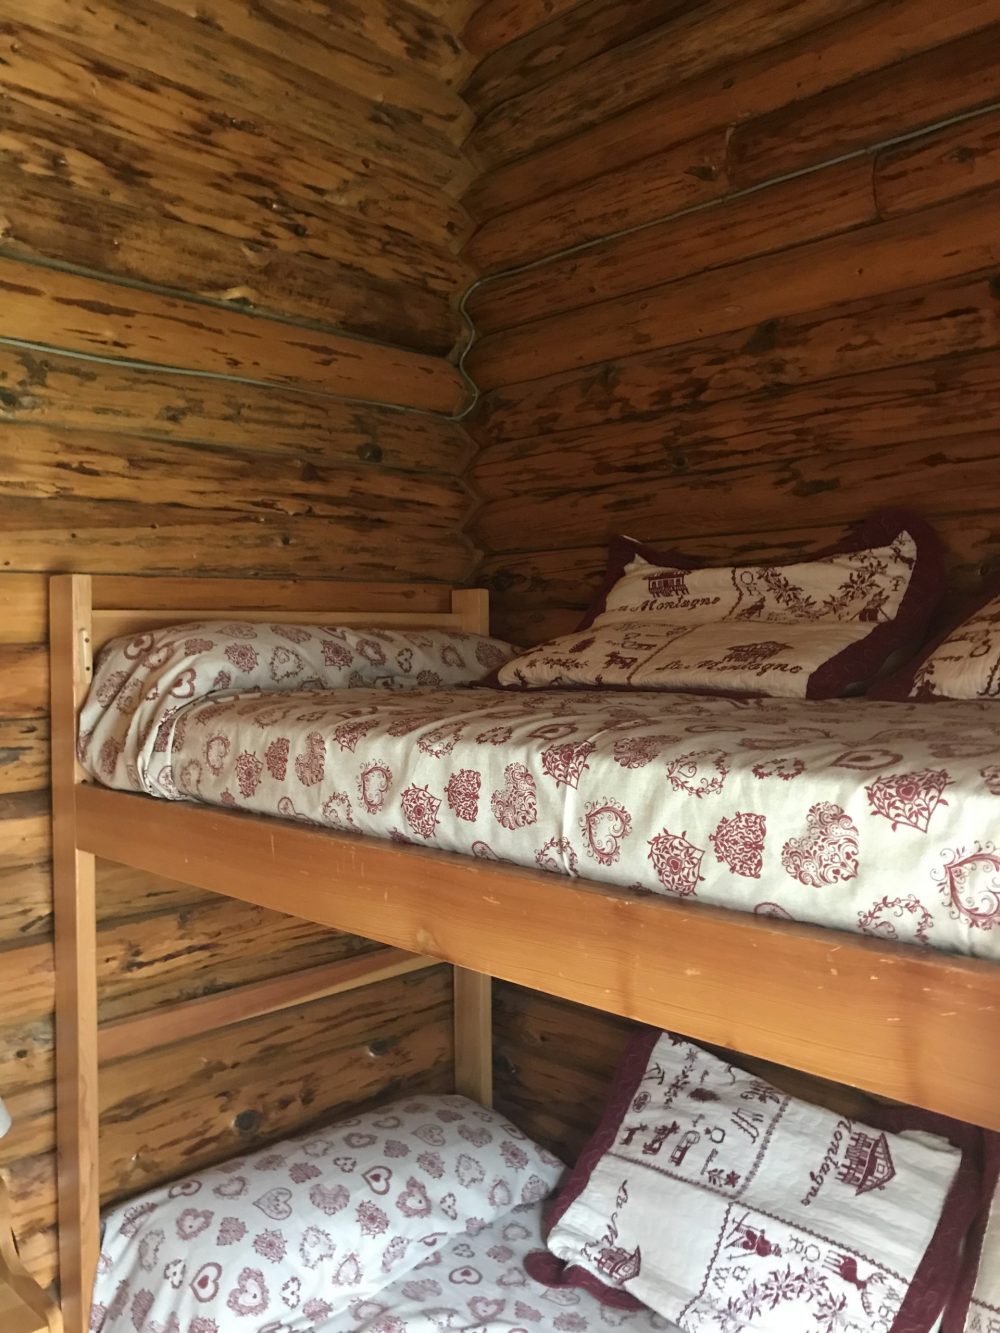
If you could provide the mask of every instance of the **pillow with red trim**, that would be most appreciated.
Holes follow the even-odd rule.
[[[918,658],[875,686],[868,697],[886,700],[905,700],[974,699],[1000,697],[1000,589],[994,586],[951,622]]]
[[[505,687],[597,686],[825,698],[856,692],[875,679],[892,657],[918,643],[945,587],[942,549],[934,531],[916,516],[886,510],[860,525],[848,539],[808,560],[783,566],[701,567],[677,552],[659,552],[623,537],[612,546],[608,576],[598,601],[575,633],[535,647],[501,667],[495,680]]]
[[[528,1256],[530,1275],[558,1286],[582,1286],[619,1308],[641,1301],[688,1333],[743,1329],[761,1333],[801,1333],[808,1329],[929,1333],[959,1288],[963,1241],[982,1204],[983,1132],[927,1113],[889,1107],[867,1124],[803,1102],[671,1034],[645,1030],[630,1045],[602,1122],[548,1217],[548,1252]]]

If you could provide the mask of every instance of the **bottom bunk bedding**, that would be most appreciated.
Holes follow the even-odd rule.
[[[171,799],[189,799],[611,883],[616,886],[988,958],[1000,958],[1000,774],[991,702],[904,704],[854,700],[824,702],[632,692],[344,689],[211,694],[189,701],[180,687],[139,726],[129,710],[90,704],[80,755],[91,772],[105,784]]]
[[[117,1207],[106,1218],[90,1320],[91,1333],[431,1333],[501,1333],[584,1333],[613,1328],[649,1333],[674,1327],[648,1310],[628,1314],[606,1309],[590,1294],[548,1288],[527,1275],[525,1259],[543,1246],[542,1205],[565,1172],[561,1163],[498,1114],[459,1096],[417,1097],[390,1104],[205,1170]]]

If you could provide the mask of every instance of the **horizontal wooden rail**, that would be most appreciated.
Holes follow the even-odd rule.
[[[279,820],[87,787],[77,787],[78,838],[85,851],[172,878],[595,1007],[679,1031],[689,1037],[1000,1129],[1000,1001],[1000,968],[991,963],[760,917],[626,893],[612,887],[455,855],[309,828]]]
[[[440,965],[440,960],[385,947],[370,954],[315,967],[170,1006],[108,1022],[99,1028],[98,1049],[102,1063],[120,1059],[248,1020],[417,971]]]

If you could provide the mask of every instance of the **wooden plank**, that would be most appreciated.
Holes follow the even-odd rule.
[[[104,1065],[101,1077],[102,1144],[101,1167],[102,1198],[106,1204],[312,1126],[318,1128],[361,1108],[408,1093],[450,1091],[453,1084],[450,971],[439,968],[414,973],[249,1021],[227,1030],[224,1044],[214,1031],[143,1055]]]
[[[488,389],[604,361],[655,347],[669,346],[830,305],[835,301],[859,300],[947,279],[993,266],[1000,257],[1000,245],[994,225],[997,199],[991,191],[901,218],[675,282],[586,309],[536,321],[528,327],[487,336],[473,350],[467,366],[481,388]]]
[[[473,291],[466,306],[481,335],[649,288],[672,280],[838,234],[874,221],[877,217],[872,188],[872,161],[856,158],[697,213],[674,218],[561,259],[557,257],[525,272],[489,277]]]
[[[460,967],[454,967],[453,988],[454,1026],[455,1091],[485,1106],[493,1105],[492,977]]]
[[[142,1054],[154,1047],[171,1044],[300,1005],[436,966],[436,961],[399,950],[382,949],[370,954],[287,974],[244,986],[222,995],[210,995],[103,1024],[98,1035],[99,1058],[104,1062]]]
[[[516,5],[507,0],[497,0],[480,8],[463,31],[463,42],[484,56],[462,88],[463,97],[480,117],[501,102],[522,94],[551,79],[563,76],[569,69],[694,9],[710,7],[710,0],[586,0],[570,5],[549,3],[542,8],[533,0]]]
[[[1000,112],[960,123],[878,155],[875,172],[875,188],[877,203],[882,216],[889,217],[931,206],[947,198],[956,198],[1000,183]]]
[[[938,0],[909,0],[905,6],[885,0],[783,7],[775,14],[773,0],[719,6],[718,25],[702,21],[692,29],[690,46],[652,51],[636,43],[605,56],[607,90],[579,92],[568,86],[559,102],[549,94],[544,110],[526,106],[527,98],[498,109],[499,120],[490,130],[490,146],[476,145],[484,152],[522,158],[484,176],[465,199],[476,218],[491,216],[665,149],[721,124],[735,125],[884,66],[997,22],[996,0],[958,0],[944,8]],[[639,90],[646,99],[608,118],[605,99],[628,101]],[[559,128],[567,137],[538,150],[538,135]],[[670,78],[676,58],[688,58],[684,83]],[[574,100],[586,102],[589,130],[573,111]],[[577,72],[585,79],[596,61]]]
[[[158,578],[155,583],[130,575],[109,574],[96,577],[93,582],[95,605],[99,608],[142,608],[154,601],[159,608],[185,610],[204,605],[206,599],[230,612],[251,609],[292,614],[297,611],[319,612],[400,610],[437,612],[450,609],[450,590],[442,585],[430,583],[357,582],[313,579],[250,581],[242,579],[211,579],[181,575]]]
[[[483,861],[300,828],[277,821],[83,787],[77,793],[82,844],[87,850],[266,905],[280,895],[283,908],[339,929],[358,930],[396,947],[415,949],[502,978],[683,1032],[694,1039],[712,1042],[993,1127],[1000,1127],[1000,1071],[980,1056],[1000,1037],[996,966],[984,962],[900,947],[886,950],[875,940],[647,897]],[[837,968],[827,962],[831,948],[837,948]]]
[[[14,718],[0,715],[0,796],[39,790],[48,785],[49,777],[48,748],[48,723],[46,718],[36,717]],[[42,690],[47,686],[48,665],[46,660],[40,671]],[[4,649],[0,648],[0,665],[4,662]],[[8,714],[7,706],[3,705],[3,713]]]
[[[562,443],[571,450],[581,431],[610,422],[627,422],[690,411],[760,392],[791,391],[803,385],[842,376],[854,376],[968,352],[992,350],[1000,344],[1000,316],[992,273],[932,287],[896,292],[801,315],[766,321],[760,325],[610,361],[599,368],[561,374],[503,388],[483,397],[473,431],[490,446],[535,438],[542,453],[558,447],[563,430],[574,432]],[[502,460],[514,452],[487,447],[473,466],[471,476],[488,499],[503,474]],[[513,490],[530,489],[537,479],[531,467],[508,477]],[[665,438],[675,438],[673,418],[664,425]],[[854,400],[847,395],[860,383],[851,379],[843,406]],[[622,449],[622,477],[630,464]]]
[[[62,500],[70,493],[76,503],[120,501],[141,505],[148,500],[151,477],[156,477],[157,501],[193,512],[219,509],[221,495],[231,514],[258,515],[267,497],[281,497],[270,502],[289,518],[304,515],[356,523],[391,515],[395,525],[459,531],[472,509],[472,495],[460,479],[438,474],[404,472],[343,463],[303,463],[291,453],[272,454],[176,441],[151,441],[124,434],[109,435],[90,431],[68,431],[40,426],[20,430],[17,449],[6,459],[0,483],[0,497]]]
[[[4,16],[19,39],[14,61],[4,63],[10,89],[17,90],[23,81],[41,91],[54,86],[52,71],[46,81],[25,79],[26,48],[35,32],[55,38],[61,44],[63,69],[81,69],[98,56],[103,99],[113,116],[123,97],[130,96],[138,119],[151,92],[158,99],[161,118],[172,118],[184,103],[182,94],[202,100],[210,125],[213,111],[223,109],[231,122],[252,118],[257,135],[268,125],[315,140],[336,154],[346,152],[356,159],[373,158],[400,176],[412,175],[445,189],[462,186],[470,170],[450,134],[461,135],[464,121],[454,100],[451,115],[442,126],[440,109],[411,91],[417,107],[395,106],[393,94],[403,95],[399,82],[384,74],[384,103],[337,83],[336,72],[342,60],[330,60],[326,79],[279,55],[274,37],[264,50],[214,25],[210,7],[202,24],[197,17],[174,13],[154,0],[108,0],[88,11],[67,0],[51,0],[42,10],[24,0],[7,0]],[[115,93],[104,91],[114,83]]]
[[[859,149],[995,102],[1000,95],[996,72],[1000,54],[1000,25],[992,25],[957,41],[940,46],[808,99],[798,98],[774,113],[736,126],[729,140],[728,173],[734,186],[742,188],[807,167],[840,154]]]
[[[404,350],[378,346],[181,299],[153,294],[63,272],[0,258],[0,336],[60,347],[68,350],[184,367],[191,370],[319,388],[331,394],[381,400],[390,392],[397,404],[450,413],[460,408],[466,389],[456,370],[445,361]]]
[[[488,274],[561,252],[574,245],[601,238],[722,196],[728,188],[725,166],[727,147],[726,130],[722,128],[589,181],[585,190],[575,186],[523,206],[486,222],[473,236],[465,252],[479,271]]]
[[[85,1333],[89,1325],[89,1304],[100,1246],[98,1170],[97,964],[94,856],[79,848],[74,789],[78,776],[76,749],[78,711],[89,687],[91,674],[89,646],[82,628],[90,619],[91,580],[59,578],[50,583],[52,666],[51,670],[53,843],[56,985],[56,1091],[58,1108],[60,1295],[66,1333]]]
[[[318,393],[277,386],[262,386],[102,364],[50,351],[44,353],[0,345],[0,423],[16,422],[231,447],[290,456],[319,465],[362,462],[369,468],[385,467],[413,472],[460,473],[470,453],[470,444],[460,424],[396,409],[342,403]],[[27,607],[28,596],[37,598],[32,625],[42,621],[44,586],[36,581],[37,594],[24,590],[18,594]],[[0,580],[0,599],[7,595],[9,575]],[[0,616],[0,638],[6,631]]]
[[[473,566],[472,544],[460,534],[424,529],[422,525],[396,526],[390,516],[353,521],[288,515],[265,506],[257,516],[235,514],[227,509],[188,511],[177,506],[119,501],[89,502],[0,498],[0,559],[23,569],[77,571],[111,575],[125,569],[140,574],[174,574],[178,569],[197,568],[208,576],[246,576],[252,579],[292,578],[303,569],[320,570],[330,577],[395,580],[441,578],[458,584],[470,577]]]
[[[47,580],[39,574],[12,574],[4,572],[0,578],[0,644],[34,644],[47,642],[48,634],[47,595]]]

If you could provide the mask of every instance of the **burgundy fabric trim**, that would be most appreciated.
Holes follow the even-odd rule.
[[[941,1327],[941,1333],[965,1333],[969,1310],[978,1275],[983,1246],[995,1195],[1000,1185],[1000,1134],[988,1133],[986,1141],[979,1216],[968,1238],[962,1261],[962,1268]]]
[[[949,699],[951,696],[936,693],[926,686],[922,686],[916,694],[912,694],[917,672],[957,630],[992,601],[1000,597],[1000,580],[992,580],[988,586],[971,600],[965,600],[960,610],[947,621],[944,629],[932,639],[916,658],[908,661],[896,671],[869,690],[866,697],[877,700],[900,701],[937,701]]]
[[[962,1245],[975,1219],[992,1198],[989,1169],[994,1157],[1000,1170],[1000,1136],[914,1106],[875,1108],[859,1122],[892,1133],[915,1131],[937,1135],[961,1150],[962,1157],[929,1246],[918,1266],[890,1333],[930,1333],[943,1310],[961,1309],[961,1290],[970,1256],[962,1256]],[[609,1099],[598,1128],[588,1142],[546,1218],[546,1236],[585,1189],[598,1163],[613,1145],[622,1120],[640,1084],[655,1045],[664,1033],[644,1026],[632,1037],[616,1070]],[[552,1255],[552,1263],[543,1265],[536,1259],[529,1271],[536,1279],[550,1285],[583,1287],[604,1304],[614,1304],[622,1289],[609,1286],[579,1266],[564,1263]],[[963,1325],[946,1326],[942,1333],[962,1333]],[[738,1054],[730,1061],[738,1065]]]

